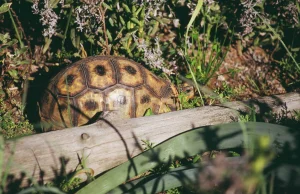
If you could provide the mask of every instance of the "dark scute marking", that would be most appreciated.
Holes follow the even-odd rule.
[[[67,109],[67,105],[65,104],[63,104],[59,106],[59,108],[61,112],[66,110]]]
[[[104,76],[106,74],[106,70],[104,66],[102,65],[97,65],[95,68],[96,73],[101,76]]]
[[[89,100],[85,102],[84,105],[85,108],[90,111],[96,110],[98,107],[98,103],[93,100]]]
[[[125,69],[129,74],[134,75],[137,73],[136,69],[129,65],[125,66]]]
[[[141,104],[148,103],[152,100],[151,99],[149,95],[143,95],[140,101]]]
[[[72,85],[76,77],[75,75],[69,74],[71,75],[67,75],[66,79],[66,83],[68,86]]]

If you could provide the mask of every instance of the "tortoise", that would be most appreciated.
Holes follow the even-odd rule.
[[[76,126],[81,126],[89,123],[101,114],[102,116],[112,113],[111,119],[141,117],[149,108],[155,114],[176,110],[175,93],[173,86],[170,82],[156,76],[140,64],[123,57],[111,56],[95,56],[88,57],[72,64],[61,71],[51,80],[40,102],[40,116],[45,130],[54,130]]]

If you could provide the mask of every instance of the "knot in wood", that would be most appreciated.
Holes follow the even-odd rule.
[[[86,133],[82,133],[81,135],[81,139],[83,140],[87,140],[91,137]]]

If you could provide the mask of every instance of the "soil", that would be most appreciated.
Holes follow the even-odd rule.
[[[244,100],[248,98],[255,98],[259,96],[273,95],[278,94],[282,94],[287,92],[284,86],[283,76],[281,71],[278,67],[274,66],[271,59],[269,54],[260,47],[251,47],[245,51],[240,54],[235,44],[229,47],[229,48],[225,58],[219,69],[214,77],[209,81],[208,86],[213,89],[224,88],[224,83],[231,88],[234,88],[238,90],[238,96],[235,98]]]

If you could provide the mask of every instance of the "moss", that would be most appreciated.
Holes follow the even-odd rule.
[[[18,103],[17,102],[14,108],[12,108],[5,103],[4,99],[0,97],[0,132],[3,136],[3,137],[7,139],[31,134],[33,133],[33,127],[26,118],[23,114],[23,110],[22,106]]]

